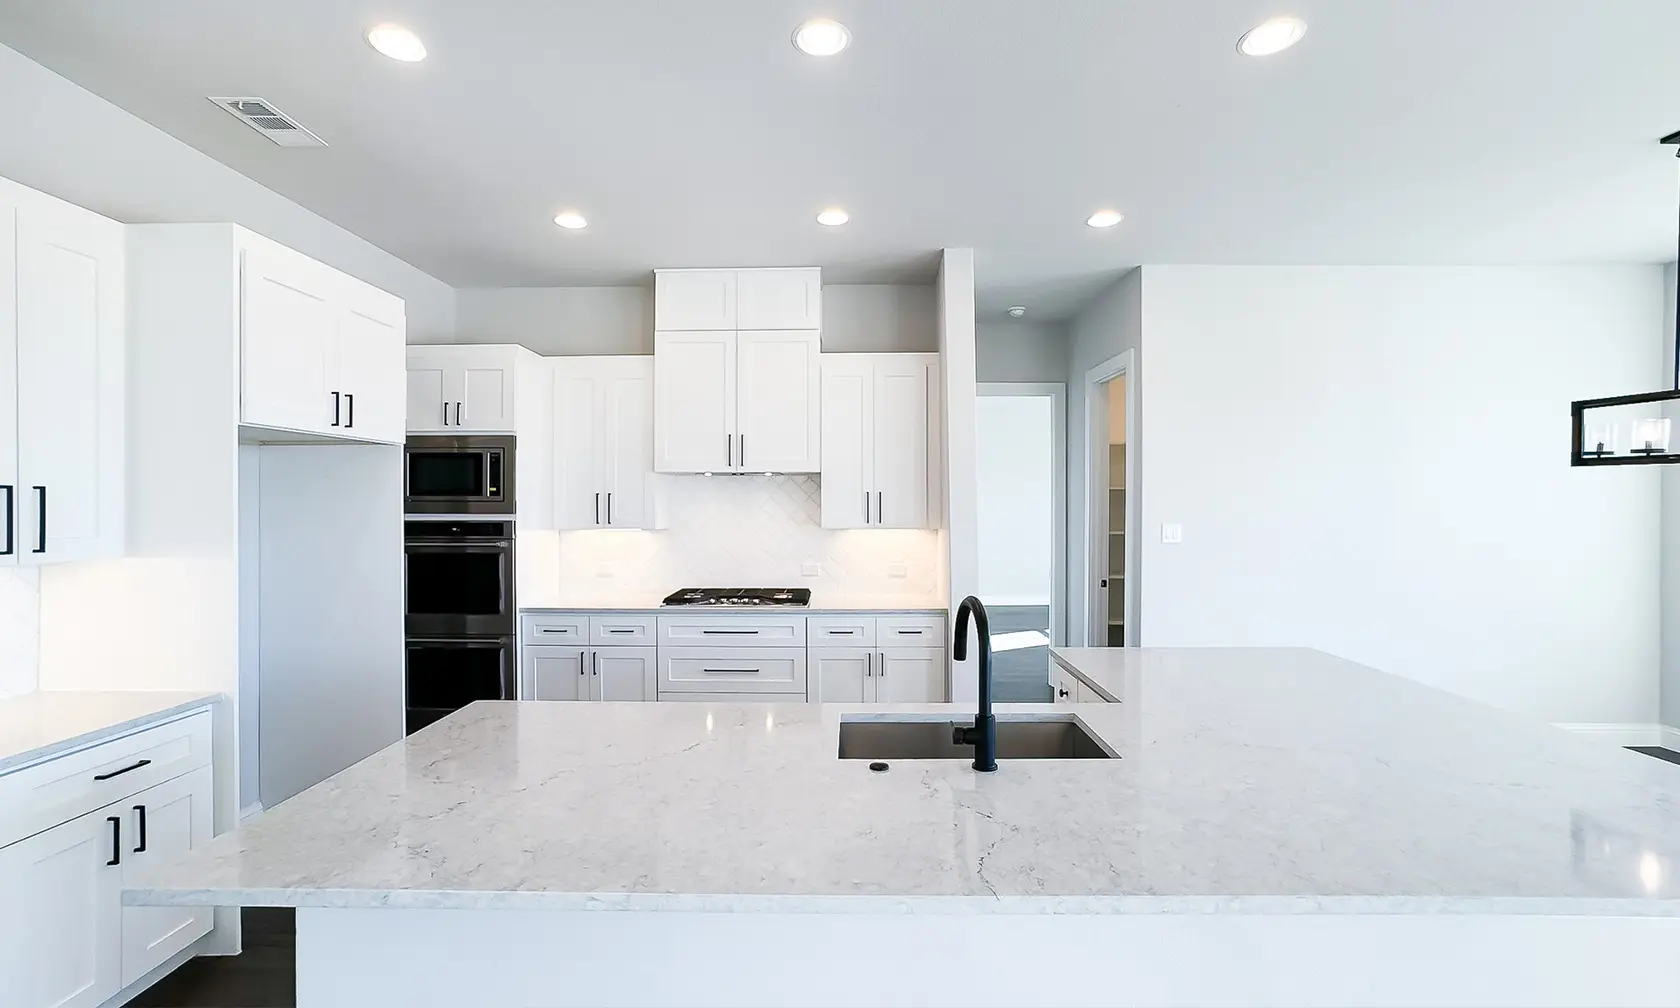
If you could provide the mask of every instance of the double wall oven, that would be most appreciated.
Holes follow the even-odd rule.
[[[517,610],[514,591],[513,438],[414,438],[407,441],[407,494],[405,530],[407,732],[412,733],[479,699],[515,699]]]

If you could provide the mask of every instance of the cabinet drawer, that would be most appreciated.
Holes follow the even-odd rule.
[[[563,615],[529,614],[524,617],[525,643],[535,645],[565,645],[569,644],[584,645],[590,641],[590,621],[588,616],[567,614]]]
[[[761,693],[790,694],[803,698],[806,692],[806,654],[803,648],[733,647],[729,648],[661,648],[659,660],[658,690],[660,694],[687,692],[722,693]]]
[[[0,847],[200,767],[211,765],[211,714],[206,710],[82,749],[0,776]]]
[[[809,646],[814,647],[873,647],[876,642],[876,618],[869,616],[823,616],[808,618],[806,623]]]
[[[876,619],[877,641],[880,647],[897,646],[943,646],[945,639],[945,619],[939,615],[922,616],[884,617]]]
[[[660,647],[803,647],[806,642],[806,618],[802,615],[781,616],[730,616],[692,617],[662,616],[658,618]]]
[[[656,643],[656,617],[628,617],[592,616],[589,620],[589,642],[593,645],[629,645],[646,646]]]

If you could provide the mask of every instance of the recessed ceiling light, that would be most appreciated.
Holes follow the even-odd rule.
[[[1112,210],[1099,210],[1091,215],[1086,222],[1088,226],[1095,228],[1108,228],[1116,225],[1124,219],[1120,212]]]
[[[841,208],[829,208],[820,212],[815,218],[819,224],[832,227],[843,225],[849,221],[849,214]]]
[[[1252,56],[1265,56],[1280,52],[1294,45],[1304,37],[1307,27],[1304,21],[1294,17],[1274,17],[1251,29],[1240,38],[1237,46],[1240,52]]]
[[[375,50],[392,59],[404,62],[417,62],[423,60],[427,54],[425,46],[416,34],[408,28],[394,24],[380,24],[368,30],[365,37],[367,41]]]
[[[572,230],[587,228],[587,220],[579,212],[568,210],[561,212],[554,217],[554,223],[559,227]]]
[[[835,21],[826,19],[816,19],[801,24],[795,31],[792,37],[793,44],[804,53],[819,57],[836,55],[848,47],[850,40],[850,32],[845,26]]]

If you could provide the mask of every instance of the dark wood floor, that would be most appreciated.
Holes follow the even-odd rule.
[[[245,908],[242,913],[244,951],[238,956],[203,956],[190,961],[130,1003],[135,1008],[293,1008],[297,1005],[295,971],[295,923],[293,910],[281,908]]]
[[[1634,751],[1673,763],[1680,764],[1680,753],[1657,746],[1633,746],[1628,748]]]

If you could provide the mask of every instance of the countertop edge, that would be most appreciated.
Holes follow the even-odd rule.
[[[489,892],[412,889],[133,889],[124,889],[121,901],[128,906],[258,906],[327,909],[547,910],[552,911],[932,915],[1309,915],[1481,915],[1680,917],[1680,901],[1586,897],[1268,896],[1081,896],[1037,897],[838,895],[755,895],[636,893]]]
[[[28,766],[53,759],[70,752],[126,734],[133,730],[145,728],[187,712],[221,703],[225,700],[225,694],[217,692],[203,694],[147,713],[134,716],[32,749],[0,757],[0,774],[9,773]],[[55,691],[69,694],[82,691]]]
[[[1104,698],[1106,702],[1117,703],[1122,702],[1119,697],[1114,695],[1104,686],[1094,680],[1088,673],[1082,672],[1079,668],[1056,653],[1056,649],[1052,648],[1050,652],[1052,659],[1056,665],[1077,678],[1083,683]]]
[[[742,616],[746,615],[769,616],[788,614],[807,616],[868,614],[873,615],[914,614],[949,615],[948,608],[936,606],[879,606],[857,607],[829,606],[682,606],[628,607],[596,606],[519,606],[519,614],[559,614],[570,613],[644,615],[659,616],[707,616],[711,615]]]

